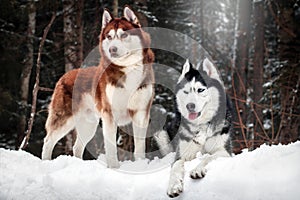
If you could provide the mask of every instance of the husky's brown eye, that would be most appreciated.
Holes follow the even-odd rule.
[[[122,35],[121,33],[121,38],[123,39],[127,37],[129,35],[127,33],[123,33]]]
[[[186,94],[188,94],[190,92],[186,91],[182,91]]]
[[[112,37],[109,35],[108,35],[105,37],[109,40],[112,40]]]

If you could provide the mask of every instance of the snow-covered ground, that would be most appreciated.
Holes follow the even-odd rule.
[[[0,149],[0,199],[85,199],[109,200],[114,199],[138,200],[147,199],[153,200],[160,199],[168,199],[166,192],[170,169],[170,163],[174,154],[170,154],[163,159],[157,159],[152,161],[144,160],[133,162],[128,161],[122,162],[119,170],[106,169],[102,155],[98,161],[85,161],[69,156],[61,156],[51,161],[42,161],[38,158],[26,152]],[[214,199],[231,200],[250,200],[299,199],[300,195],[300,142],[286,146],[280,145],[271,147],[264,145],[252,152],[244,152],[231,158],[220,158],[210,163],[207,168],[208,172],[205,178],[201,180],[190,180],[188,171],[202,161],[198,159],[186,163],[186,172],[184,190],[183,194],[176,199],[193,199],[210,200]]]

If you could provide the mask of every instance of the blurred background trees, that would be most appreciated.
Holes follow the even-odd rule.
[[[300,102],[299,98],[300,70],[300,0],[194,0],[120,0],[108,1],[104,0],[92,1],[46,0],[40,1],[26,0],[2,0],[0,10],[0,113],[0,147],[15,149],[19,146],[23,138],[30,112],[32,93],[35,77],[38,48],[44,29],[50,21],[52,13],[56,13],[56,18],[48,34],[42,53],[40,80],[40,86],[46,88],[53,89],[57,80],[67,71],[75,68],[98,64],[99,59],[95,59],[92,63],[81,63],[84,59],[98,44],[98,36],[100,32],[103,8],[109,8],[113,13],[121,15],[124,5],[130,5],[136,12],[143,26],[168,28],[183,33],[199,42],[210,55],[219,69],[235,108],[234,133],[234,150],[236,154],[246,147],[253,149],[263,143],[272,144],[282,143],[286,144],[300,139]],[[40,157],[41,147],[45,133],[44,126],[47,115],[47,107],[50,102],[52,91],[47,90],[38,92],[37,110],[30,141],[27,150]],[[156,63],[164,64],[180,71],[184,59],[172,53],[155,50],[156,56]],[[155,103],[161,105],[166,111],[168,119],[172,118],[172,104],[166,89],[157,86]],[[74,132],[65,138],[56,146],[56,153],[70,153],[70,147],[75,136]],[[132,138],[120,130],[119,144],[124,150],[133,151]],[[98,134],[90,144],[98,153],[102,151],[101,135]],[[183,51],[193,50],[194,46],[187,43]],[[120,152],[121,159],[131,159],[130,155]],[[193,56],[197,57],[197,51]],[[147,141],[149,147],[151,141]]]

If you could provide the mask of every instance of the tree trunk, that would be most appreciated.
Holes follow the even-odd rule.
[[[295,12],[294,8],[296,5],[295,1],[289,0],[278,0],[276,6],[279,10],[279,15],[277,18],[277,22],[279,26],[279,56],[283,66],[281,69],[280,83],[281,97],[281,122],[278,135],[279,142],[286,144],[295,141],[299,139],[300,133],[300,116],[299,118],[300,108],[299,88],[300,80],[300,61],[299,57],[300,53],[300,34],[299,29],[300,25],[299,20],[295,20],[297,16],[299,19],[299,15]]]
[[[249,30],[250,24],[251,4],[251,0],[237,0],[237,7],[236,14],[237,16],[236,21],[237,19],[235,30],[235,37],[233,55],[234,53],[233,60],[233,85],[235,92],[236,110],[238,117],[239,115],[239,120],[236,120],[240,127],[235,129],[235,131],[240,131],[244,134],[246,131],[245,126],[247,122],[247,109],[246,105],[247,95],[247,82],[248,58],[249,47],[248,40],[250,31]]]
[[[201,57],[200,55],[202,55],[202,52],[199,52],[199,44],[199,42],[201,46],[204,40],[203,37],[203,8],[204,4],[203,0],[195,0],[197,1],[192,1],[192,3],[193,7],[189,9],[191,9],[191,21],[196,27],[197,25],[197,29],[194,28],[193,32],[192,33],[192,39],[193,37],[194,41],[198,41],[192,44],[193,48],[192,59],[193,57],[192,61],[196,63],[199,63],[200,61],[199,59],[195,59]],[[200,40],[198,39],[199,37],[200,39]]]
[[[64,21],[63,19],[64,25],[64,44],[65,66],[65,71],[68,71],[75,68],[79,68],[80,67],[83,60],[83,40],[82,33],[83,27],[82,20],[83,4],[83,0],[74,1],[70,0],[65,0],[64,3],[64,17],[63,15]]]
[[[198,17],[199,22],[198,25],[200,30],[199,33],[200,37],[199,35],[200,39],[200,45],[203,45],[204,41],[204,20],[203,22],[204,16],[203,12],[204,8],[204,4],[203,0],[200,0],[199,3],[199,19]]]
[[[261,107],[256,105],[261,102],[261,100],[263,96],[263,77],[264,69],[263,71],[264,61],[264,3],[263,1],[253,2],[253,11],[254,17],[253,15],[254,25],[254,48],[253,71],[252,83],[253,87],[253,102],[254,100],[253,112],[255,112],[253,115],[253,122],[254,128],[253,126],[254,136],[254,146],[252,147],[256,148],[256,142],[255,142],[258,138],[256,133],[264,131],[261,128],[260,124],[263,124],[263,118],[262,111]],[[257,144],[258,146],[261,144]]]
[[[73,1],[71,0],[63,0],[63,7],[64,13],[63,17],[64,29],[64,45],[65,67],[65,72],[69,71],[75,68],[79,68],[83,61],[83,30],[82,15],[84,4],[84,0]],[[66,136],[65,143],[65,153],[72,155],[72,149],[74,142],[76,134],[75,129]]]
[[[114,17],[118,17],[118,0],[113,0],[113,12],[112,13]]]
[[[21,86],[20,90],[21,100],[22,112],[20,116],[20,124],[19,126],[20,128],[17,142],[16,147],[19,147],[25,135],[26,123],[27,114],[28,106],[28,97],[29,93],[30,77],[34,61],[34,42],[33,38],[35,33],[36,25],[36,9],[35,2],[32,0],[28,2],[28,15],[27,42],[27,50],[28,50],[21,77]]]

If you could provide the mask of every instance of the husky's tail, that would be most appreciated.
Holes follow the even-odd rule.
[[[170,137],[167,131],[163,130],[160,130],[153,135],[153,139],[159,151],[162,156],[165,156],[171,152],[175,151],[174,150],[173,146],[171,142]]]

